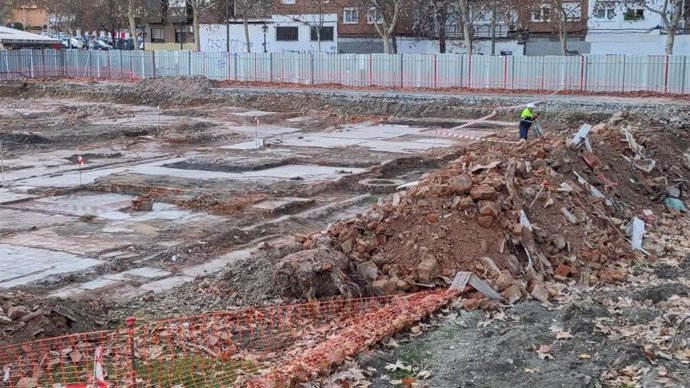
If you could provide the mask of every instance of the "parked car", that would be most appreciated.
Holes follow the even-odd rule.
[[[110,50],[114,47],[102,38],[100,38],[96,41],[98,49],[103,50]]]
[[[71,48],[75,48],[80,49],[84,48],[85,46],[83,38],[79,37],[70,37],[69,40],[71,47]]]

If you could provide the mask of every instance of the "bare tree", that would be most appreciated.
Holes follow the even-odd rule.
[[[532,20],[538,22],[544,22],[550,27],[552,31],[558,35],[561,47],[562,56],[569,54],[568,45],[569,34],[573,22],[579,22],[583,14],[584,0],[575,1],[571,0],[534,0],[529,3],[525,1],[525,5],[529,7],[532,14]]]
[[[643,9],[660,16],[666,36],[665,53],[672,56],[676,36],[681,23],[687,16],[688,11],[684,6],[685,0],[618,0],[616,1],[596,1],[594,8],[595,13],[609,5],[615,4],[617,8],[625,12],[633,11],[636,9]]]
[[[187,0],[187,4],[191,7],[192,11],[192,20],[194,35],[195,51],[201,51],[200,32],[200,21],[204,14],[205,14],[210,10],[216,7],[219,0]]]
[[[245,38],[247,53],[251,53],[251,42],[249,28],[249,18],[254,17],[264,17],[269,14],[272,6],[272,0],[234,0],[235,6],[237,12],[241,14],[244,26],[245,34]]]
[[[325,18],[326,8],[330,1],[331,0],[306,0],[301,9],[301,14],[297,16],[293,16],[291,19],[296,22],[300,23],[309,27],[314,30],[317,38],[318,51],[322,52],[321,43],[322,34],[325,24]]]
[[[372,23],[380,37],[382,38],[384,47],[384,53],[390,54],[395,53],[394,47],[391,41],[403,12],[407,11],[408,0],[360,0],[360,4],[366,13],[367,21]]]

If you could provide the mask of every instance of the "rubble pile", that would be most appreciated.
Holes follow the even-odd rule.
[[[25,340],[32,340],[36,338],[46,338],[59,336],[68,333],[74,333],[92,330],[105,326],[106,322],[100,322],[93,318],[102,314],[103,306],[78,304],[80,302],[59,302],[41,300],[28,293],[15,292],[0,295],[0,346]]]
[[[481,143],[446,169],[424,175],[415,186],[386,197],[364,214],[335,224],[322,232],[296,237],[307,251],[324,246],[324,239],[330,239],[331,249],[341,252],[350,259],[349,274],[352,282],[364,287],[369,293],[380,295],[415,291],[436,285],[449,284],[457,271],[468,271],[489,282],[505,301],[513,302],[529,296],[540,301],[559,296],[559,281],[577,281],[589,286],[600,282],[617,283],[626,279],[628,265],[644,254],[654,256],[640,246],[645,226],[653,225],[657,214],[666,211],[658,198],[683,200],[682,183],[688,172],[672,162],[682,162],[673,149],[653,146],[648,138],[615,116],[611,123],[594,127],[576,144],[572,133],[565,137],[552,135],[516,146]],[[476,292],[466,304],[478,305],[484,296]]]

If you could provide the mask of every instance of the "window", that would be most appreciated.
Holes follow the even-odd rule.
[[[551,17],[551,11],[550,7],[546,6],[542,6],[542,7],[535,9],[532,16],[532,21],[537,22],[546,22],[550,21]]]
[[[176,27],[175,30],[175,43],[186,43],[187,41],[188,31],[188,27]]]
[[[298,27],[276,27],[276,41],[298,41],[299,39]]]
[[[367,17],[367,24],[382,24],[383,20],[383,16],[377,9],[372,7],[368,10]]]
[[[343,23],[348,24],[358,24],[359,22],[358,10],[354,8],[345,8],[343,11]]]
[[[162,28],[152,28],[151,31],[151,43],[165,43],[165,36],[164,29]]]
[[[597,1],[595,5],[594,12],[594,17],[599,20],[612,20],[615,18],[616,14],[615,10],[616,6],[615,2],[609,1]]]
[[[644,20],[644,9],[638,8],[640,9],[628,8],[624,14],[624,20],[629,21],[635,21]]]
[[[296,4],[296,0],[281,0],[282,4]]]
[[[333,41],[334,39],[334,28],[332,27],[321,27],[320,32],[320,41]],[[319,41],[319,38],[317,34],[317,27],[311,27],[311,41]]]

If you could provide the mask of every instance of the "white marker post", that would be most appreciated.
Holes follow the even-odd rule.
[[[82,156],[80,154],[77,158],[78,163],[79,167],[79,171],[80,185],[82,185],[82,165],[84,164],[84,160]]]
[[[5,186],[5,182],[4,163],[4,149],[1,141],[0,143],[0,168],[2,176],[2,186],[0,187],[4,187]]]
[[[259,119],[257,116],[255,119],[256,126],[255,129],[255,141],[256,149],[260,149],[259,137],[258,136]]]

